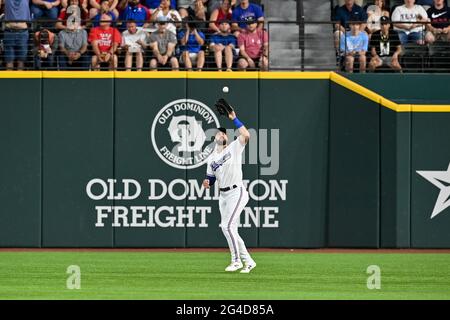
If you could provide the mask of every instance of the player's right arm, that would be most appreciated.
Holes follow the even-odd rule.
[[[203,181],[203,187],[207,189],[208,189],[212,186],[213,186],[216,181],[216,178],[214,173],[210,165],[210,161],[208,161],[207,166],[206,178]]]
[[[229,115],[230,120],[232,120],[238,128],[240,135],[238,138],[241,145],[245,146],[248,142],[250,138],[250,134],[246,127],[238,120],[236,124],[236,121],[237,117],[235,111],[232,111]]]

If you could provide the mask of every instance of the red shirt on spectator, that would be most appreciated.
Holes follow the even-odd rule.
[[[58,19],[59,20],[64,22],[65,23],[70,15],[71,14],[67,14],[66,10],[68,9],[66,8],[62,8],[59,14]],[[81,14],[82,25],[85,21],[89,19],[89,15],[80,8]]]
[[[248,56],[253,59],[258,58],[262,55],[263,49],[263,45],[268,42],[268,36],[267,32],[260,29],[256,29],[255,33],[250,33],[246,30],[241,32],[238,37],[238,45],[239,47],[243,45]]]
[[[103,29],[99,26],[92,29],[89,35],[89,42],[91,43],[96,40],[97,40],[98,45],[100,52],[108,52],[111,48],[114,42],[115,43],[120,45],[122,41],[121,34],[116,28],[110,27],[107,29]]]
[[[217,19],[215,20],[215,24],[218,28],[220,24],[220,21],[226,20],[230,22],[231,24],[232,16],[231,12],[225,13],[219,7]]]

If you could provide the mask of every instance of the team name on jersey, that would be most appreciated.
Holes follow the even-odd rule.
[[[231,153],[229,152],[227,152],[224,156],[217,161],[214,161],[210,164],[211,166],[212,171],[214,172],[227,161],[231,158]]]

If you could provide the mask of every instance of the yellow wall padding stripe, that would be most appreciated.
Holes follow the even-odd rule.
[[[40,71],[1,71],[0,74],[0,78],[6,79],[7,78],[32,78],[30,79],[42,78],[42,72]]]
[[[136,72],[114,71],[2,71],[0,74],[0,79],[27,78],[31,79],[46,78],[54,79],[71,78],[95,78],[112,79],[116,78],[123,79],[159,79],[163,78],[172,79],[178,78],[191,79],[282,79],[329,80],[387,108],[397,112],[450,112],[450,105],[422,105],[398,104],[354,82],[335,72],[212,72],[208,71],[202,72],[192,71],[194,72],[179,71],[175,72],[169,71],[148,72],[150,71]]]
[[[450,105],[411,105],[411,111],[414,112],[450,112]]]

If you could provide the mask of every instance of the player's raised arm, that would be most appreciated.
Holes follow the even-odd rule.
[[[233,112],[229,113],[229,119],[233,121],[236,127],[238,128],[240,135],[238,138],[241,144],[243,145],[247,144],[250,138],[250,134],[246,127],[245,126],[237,117],[235,111],[231,111]]]
[[[246,127],[244,125],[237,117],[235,112],[233,108],[225,99],[222,98],[217,101],[215,105],[218,111],[221,115],[228,116],[229,119],[233,121],[236,127],[238,128],[240,135],[238,139],[242,145],[246,145],[250,138],[250,134]]]

